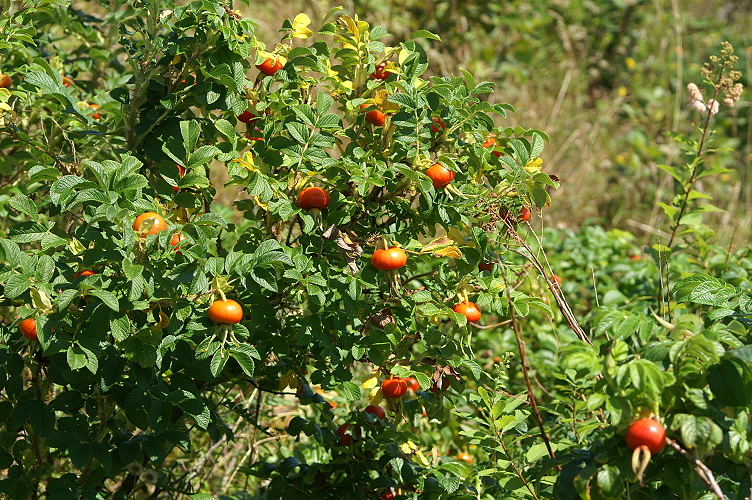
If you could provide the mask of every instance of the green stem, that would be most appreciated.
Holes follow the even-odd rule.
[[[708,111],[696,157],[696,161],[690,178],[688,182],[684,187],[685,191],[681,206],[667,246],[671,248],[678,230],[681,225],[680,222],[688,205],[689,197],[701,163],[700,159],[702,155],[709,127],[711,116],[710,108]],[[715,102],[718,95],[718,90],[723,74],[723,65],[720,72],[714,91],[712,99]]]

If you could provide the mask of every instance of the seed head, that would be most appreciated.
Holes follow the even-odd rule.
[[[141,479],[147,484],[153,485],[158,482],[159,476],[156,470],[150,469],[145,469],[141,474]]]
[[[126,466],[126,471],[131,474],[138,475],[139,475],[143,472],[143,468],[141,464],[135,461]]]

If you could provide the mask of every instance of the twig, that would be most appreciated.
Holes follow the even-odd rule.
[[[516,473],[526,487],[536,500],[540,500],[539,499],[531,487],[528,483],[523,476],[521,472],[516,466],[503,441],[503,435],[499,440],[499,441],[507,456],[510,463],[513,467]]]
[[[477,323],[473,323],[473,326],[479,329],[491,329],[508,324],[512,322],[511,318],[510,320],[506,320],[499,323],[492,324],[488,325],[481,325]]]
[[[545,444],[551,458],[555,458],[555,455],[544,427],[543,420],[537,405],[529,375],[525,343],[520,333],[516,315],[514,311],[510,290],[506,283],[506,274],[503,274],[507,299],[509,303],[512,324],[516,339],[521,360],[522,370],[527,389],[529,401],[531,405],[537,421],[541,436]],[[557,464],[557,470],[561,470]]]
[[[582,328],[579,324],[561,291],[560,287],[556,283],[546,279],[553,296],[557,303],[563,315],[578,338],[590,345],[593,345]],[[521,256],[532,263],[535,268],[542,276],[546,277],[547,275],[541,263],[536,259],[531,250],[523,241],[522,246],[527,250],[527,254],[509,247],[509,250]]]
[[[264,388],[258,385],[258,383],[251,379],[248,379],[251,384],[257,389],[260,391],[266,392],[278,395],[296,395],[296,393],[280,391],[269,389]]]
[[[667,438],[666,440],[669,445],[670,446],[677,451],[689,461],[695,465],[697,473],[710,490],[720,500],[726,499],[711,470],[699,459],[684,449],[674,440]]]
[[[431,271],[415,275],[405,280],[404,279],[402,283],[403,289],[407,283],[414,280],[427,276],[434,274],[436,272],[435,270],[431,270]]]
[[[191,472],[185,481],[190,482],[194,477],[198,476],[199,472],[204,466],[207,461],[210,457],[213,452],[224,444],[228,436],[224,435],[205,452],[202,457],[196,464]]]

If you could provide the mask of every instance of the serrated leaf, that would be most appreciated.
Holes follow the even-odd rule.
[[[101,299],[106,306],[114,311],[119,311],[120,309],[119,302],[115,295],[108,291],[104,290],[91,290],[87,292],[93,296]]]
[[[220,347],[213,355],[210,364],[210,371],[214,377],[218,377],[219,373],[224,369],[226,363],[229,358],[229,351]]]

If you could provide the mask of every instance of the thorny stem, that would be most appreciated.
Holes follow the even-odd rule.
[[[689,461],[695,465],[696,471],[701,479],[706,483],[712,493],[720,500],[725,500],[726,498],[716,480],[711,470],[699,459],[684,449],[674,440],[667,438],[666,440],[669,445],[683,456]]]
[[[534,394],[528,371],[528,366],[525,343],[521,336],[516,315],[513,308],[511,295],[508,284],[506,282],[506,275],[503,274],[505,282],[505,288],[509,304],[513,330],[515,335],[521,360],[522,369],[527,389],[529,400],[537,421],[541,436],[545,444],[551,458],[555,458],[555,455],[544,427],[543,421]],[[557,470],[561,470],[560,466],[556,465]]]

